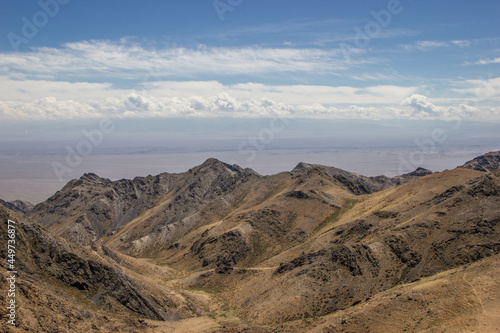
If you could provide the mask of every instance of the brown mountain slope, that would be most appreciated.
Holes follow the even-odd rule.
[[[71,242],[56,241],[81,260],[94,261],[121,273],[124,280],[130,282],[146,310],[171,315],[163,324],[154,315],[139,311],[113,291],[122,289],[107,281],[101,289],[112,306],[103,312],[114,311],[120,315],[112,317],[117,325],[124,325],[120,314],[130,313],[151,317],[141,329],[157,332],[302,332],[310,330],[317,332],[376,332],[438,330],[444,331],[479,330],[479,320],[484,321],[487,329],[496,329],[498,308],[498,261],[500,249],[500,171],[484,172],[463,168],[432,174],[423,169],[398,177],[365,177],[335,168],[301,163],[292,171],[269,176],[261,176],[252,171],[209,159],[203,164],[182,174],[166,174],[113,182],[90,174],[70,183],[47,202],[40,204],[27,216]],[[50,279],[57,279],[74,289],[96,283],[89,274],[51,254],[52,267],[44,267]],[[74,292],[98,306],[106,306],[93,289]],[[169,320],[202,313],[206,308],[210,315],[173,322]],[[54,273],[62,270],[74,278],[82,276],[77,282]],[[110,276],[105,273],[103,280],[117,280]],[[40,258],[35,257],[27,262],[38,262]],[[64,298],[68,305],[76,300]],[[75,242],[88,246],[69,245]],[[73,314],[67,315],[77,322]]]
[[[343,183],[326,171],[325,167],[309,166],[292,172],[257,178],[244,182],[224,198],[227,204],[222,214],[213,215],[217,209],[212,208],[208,212],[204,209],[191,215],[188,223],[173,221],[163,227],[156,233],[143,233],[147,225],[164,217],[169,212],[164,209],[173,205],[172,200],[167,200],[161,205],[133,221],[105,243],[125,251],[135,250],[130,253],[144,253],[136,250],[154,242],[155,256],[166,260],[172,264],[179,261],[184,265],[189,261],[193,266],[210,267],[224,267],[236,265],[252,265],[299,245],[316,232],[334,215],[340,213],[342,204],[356,201],[356,179],[362,176],[344,172]],[[136,229],[146,235],[128,245],[126,241]],[[409,176],[417,177],[421,174]]]
[[[109,181],[94,174],[86,174],[79,179],[71,181],[60,191],[46,201],[38,205],[27,214],[30,219],[47,227],[50,231],[71,241],[83,245],[89,245],[96,242],[120,244],[120,250],[137,255],[161,250],[174,244],[180,239],[201,226],[215,223],[225,216],[242,206],[247,207],[258,204],[259,200],[264,201],[281,187],[285,187],[295,177],[303,178],[313,174],[319,179],[317,185],[329,183],[334,188],[355,194],[369,193],[397,185],[428,173],[423,170],[390,179],[384,176],[376,177],[365,177],[338,169],[320,166],[308,165],[299,172],[300,164],[291,172],[263,178],[252,170],[229,165],[214,159],[210,159],[201,165],[181,174],[161,174],[157,176],[137,177],[132,180]],[[301,193],[297,192],[288,196],[300,199]],[[310,196],[323,196],[322,201],[333,200],[317,193]],[[310,188],[313,192],[315,187],[311,184]]]
[[[203,225],[167,244],[161,252],[156,252],[155,257],[163,262],[184,267],[189,264],[190,269],[219,267],[226,270],[233,266],[247,267],[258,264],[275,257],[274,261],[280,260],[305,247],[306,243],[317,236],[327,226],[349,212],[350,208],[364,199],[364,197],[355,195],[346,188],[340,185],[337,179],[328,175],[322,168],[312,167],[293,174],[284,173],[263,178],[248,186],[244,196],[236,207],[223,218]],[[115,239],[107,244],[120,250],[121,234],[116,234],[120,239]],[[144,223],[141,216],[130,224]],[[440,190],[445,191],[447,182],[441,182]],[[469,179],[465,177],[457,177],[457,181]],[[468,172],[477,175],[481,173]],[[127,226],[122,232],[127,232]]]
[[[500,286],[498,280],[500,272],[500,256],[498,254],[472,264],[453,269],[407,284],[401,284],[389,290],[378,294],[366,302],[362,302],[355,306],[318,319],[311,326],[316,326],[312,329],[300,322],[291,322],[284,325],[282,332],[297,332],[322,333],[345,332],[371,332],[375,333],[400,332],[478,332],[487,333],[500,331]]]
[[[316,168],[322,170],[331,177],[336,180],[339,185],[356,195],[367,194],[375,192],[392,187],[400,185],[406,182],[433,173],[425,168],[417,168],[414,172],[391,178],[381,175],[382,176],[370,177],[360,175],[337,168],[333,167],[314,164],[309,164],[301,162],[291,171],[294,174],[307,169]]]
[[[305,246],[301,246],[288,252],[289,260],[283,260],[283,255],[273,258],[252,269],[236,267],[232,270],[215,270],[191,277],[184,282],[191,287],[217,289],[223,287],[221,291],[239,313],[252,322],[274,324],[302,318],[323,316],[365,302],[379,293],[405,283],[411,282],[500,253],[500,172],[496,172],[450,188],[436,195],[410,196],[405,199],[408,208],[400,204],[401,209],[369,211],[361,204],[354,205],[349,212],[358,217],[347,221],[333,221],[330,230],[305,242]],[[436,183],[436,174],[415,181],[411,187],[426,187]],[[443,176],[449,181],[465,176],[460,168]],[[392,195],[381,192],[374,194],[381,197]],[[475,175],[473,170],[469,175],[470,179]]]
[[[320,173],[308,172],[292,176],[287,173],[266,177],[248,187],[244,196],[232,211],[221,219],[187,233],[155,256],[172,264],[178,263],[183,267],[189,262],[193,268],[201,268],[224,267],[238,265],[254,265],[302,243],[315,232],[319,225],[333,213],[339,211],[343,201],[355,195],[338,187]]]
[[[38,226],[25,221],[23,216],[0,206],[0,218],[2,239],[7,241],[7,220],[15,221],[15,256],[16,284],[17,326],[21,331],[38,332],[51,332],[98,331],[97,327],[107,327],[111,329],[122,326],[139,327],[145,318],[160,320],[177,320],[190,317],[199,313],[197,302],[182,294],[156,288],[129,277],[112,261],[92,250],[69,244],[63,240],[55,238]],[[1,290],[7,290],[7,278],[12,276],[5,260],[1,260]],[[0,295],[2,318],[6,318],[6,311],[7,292]],[[2,258],[7,258],[7,246],[3,246],[0,250]]]

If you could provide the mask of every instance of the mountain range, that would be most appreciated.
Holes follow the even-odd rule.
[[[248,332],[490,332],[500,328],[500,256],[500,152],[491,152],[453,169],[435,173],[421,168],[407,174],[390,178],[385,176],[367,177],[333,167],[300,162],[292,171],[263,176],[252,170],[212,159],[183,173],[169,173],[114,181],[89,173],[71,181],[47,200],[33,207],[30,203],[0,201],[2,233],[7,241],[7,220],[17,221],[16,244],[18,327],[6,327],[6,332]],[[1,286],[7,288],[7,264],[3,261]],[[8,311],[3,305],[0,311],[3,319]],[[5,258],[7,246],[0,249]],[[8,301],[4,292],[0,301]]]

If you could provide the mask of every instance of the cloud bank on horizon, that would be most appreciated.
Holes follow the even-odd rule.
[[[500,27],[496,17],[500,4],[494,0],[473,4],[467,1],[431,3],[403,0],[374,1],[364,4],[339,4],[322,0],[306,3],[299,1],[276,1],[271,4],[261,1],[233,1],[225,3],[185,1],[181,4],[168,2],[94,1],[41,0],[30,5],[7,2],[0,3],[0,120],[31,120],[115,117],[119,118],[192,117],[291,117],[343,119],[451,119],[466,117],[477,120],[500,120]]]

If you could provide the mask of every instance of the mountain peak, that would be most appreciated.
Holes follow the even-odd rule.
[[[79,180],[85,182],[95,184],[99,184],[110,180],[108,179],[99,177],[97,174],[93,173],[86,173],[80,177]]]
[[[411,172],[402,175],[399,177],[419,177],[427,175],[434,173],[433,172],[427,169],[420,167],[417,168],[417,169]]]
[[[196,171],[205,169],[209,169],[221,171],[227,171],[232,174],[236,173],[243,175],[252,174],[257,176],[261,176],[251,168],[247,168],[243,169],[238,165],[234,164],[232,165],[221,161],[215,158],[208,158],[204,163],[197,167],[191,170]]]
[[[475,158],[458,167],[484,172],[489,172],[497,170],[500,168],[500,151],[496,151],[494,152],[490,152],[483,155]]]
[[[295,167],[295,168],[291,170],[292,175],[293,174],[298,173],[306,169],[308,169],[312,167],[310,164],[303,162],[299,162]]]
[[[222,163],[221,161],[215,158],[209,158],[201,165],[207,165],[218,164]]]

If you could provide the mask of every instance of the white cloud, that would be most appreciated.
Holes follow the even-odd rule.
[[[479,119],[500,120],[500,107],[482,107],[472,106],[465,103],[453,104],[455,105],[437,106],[429,101],[428,97],[418,94],[414,94],[402,102],[401,105],[410,107],[411,111],[411,118],[424,119],[442,119],[444,120],[459,119],[474,117],[474,119]]]
[[[489,77],[489,78],[459,81],[452,83],[456,88],[452,88],[451,90],[458,93],[464,97],[461,99],[466,99],[474,103],[496,103],[500,102],[500,77],[492,78],[494,77]]]
[[[266,117],[275,115],[334,118],[367,118],[371,119],[417,117],[446,117],[461,110],[467,114],[482,115],[483,109],[468,110],[455,106],[436,106],[423,95],[417,95],[419,87],[382,84],[362,87],[297,84],[293,85],[265,84],[247,78],[281,78],[283,73],[292,73],[296,77],[303,78],[305,73],[316,77],[358,65],[369,60],[345,59],[340,49],[309,49],[248,47],[242,48],[219,48],[213,47],[149,49],[128,42],[90,41],[66,44],[61,48],[36,48],[32,52],[0,54],[0,118],[44,119],[98,117],[138,117],[217,116]],[[421,41],[414,44],[422,49],[449,46],[466,47],[467,41],[438,42],[434,41]],[[484,101],[498,101],[500,78],[487,81],[494,89],[481,92]],[[473,87],[474,80],[468,80],[454,89],[455,94],[467,96],[479,91]],[[386,73],[350,75],[359,81],[370,80],[394,81]],[[234,84],[224,84],[214,79],[229,76]],[[200,77],[211,77],[213,81],[201,81]],[[487,114],[495,116],[496,109],[490,109]]]
[[[343,107],[335,106],[327,106],[317,103],[296,105],[277,102],[270,99],[260,99],[240,100],[227,93],[223,93],[207,97],[196,96],[186,97],[163,97],[143,96],[137,93],[131,93],[120,98],[111,98],[98,102],[83,103],[71,100],[58,100],[53,97],[42,98],[29,103],[25,102],[0,102],[0,119],[22,119],[29,120],[97,118],[104,117],[117,118],[195,117],[215,117],[219,116],[232,117],[291,117],[345,119],[388,119],[429,118],[452,119],[458,117],[476,115],[481,113],[481,109],[463,104],[456,107],[438,107],[428,101],[426,96],[414,94],[401,103],[403,107],[352,105]],[[489,108],[486,116],[498,119],[500,115],[498,108]]]
[[[442,41],[438,41],[429,40],[425,41],[416,41],[415,43],[411,44],[405,44],[401,45],[402,48],[406,50],[410,51],[415,49],[421,51],[425,51],[437,48],[444,47],[449,47],[450,43]]]
[[[9,100],[29,102],[37,99],[41,99],[48,96],[53,96],[59,99],[71,99],[83,102],[92,99],[103,99],[109,97],[115,97],[120,96],[123,92],[112,88],[112,84],[108,83],[71,82],[63,81],[41,80],[26,80],[12,79],[6,76],[0,76],[0,99],[5,101]]]
[[[28,78],[51,78],[55,81],[65,77],[78,78],[112,78],[141,80],[150,77],[164,78],[169,77],[192,77],[202,75],[267,75],[271,73],[292,72],[322,73],[326,71],[343,70],[368,60],[345,59],[341,49],[296,48],[274,48],[252,47],[232,48],[200,46],[196,48],[185,48],[177,47],[161,49],[148,49],[138,45],[125,42],[114,43],[107,41],[84,41],[66,44],[61,48],[36,48],[32,52],[0,54],[0,74],[7,75],[23,73]]]
[[[418,87],[409,87],[390,85],[380,85],[363,88],[343,86],[293,85],[268,85],[260,83],[240,83],[232,85],[225,85],[216,81],[160,81],[138,85],[136,89],[118,89],[107,83],[88,83],[82,82],[72,83],[63,81],[31,80],[22,81],[10,80],[6,77],[0,77],[0,100],[8,101],[10,100],[28,102],[50,96],[54,97],[59,100],[72,100],[80,102],[94,101],[98,102],[110,98],[119,98],[132,93],[158,98],[165,97],[173,97],[186,98],[194,96],[198,96],[206,98],[223,93],[227,93],[239,100],[264,99],[270,99],[280,103],[297,104],[396,104],[416,91]],[[134,104],[140,101],[130,101]]]
[[[475,62],[466,62],[465,65],[482,65],[495,64],[500,63],[500,57],[496,57],[498,58],[490,59],[482,59]]]
[[[109,98],[99,102],[84,103],[71,100],[58,100],[53,97],[42,98],[31,102],[0,102],[0,118],[7,119],[73,119],[107,117],[117,117],[121,118],[136,117],[150,118],[159,117],[211,117],[215,116],[238,117],[273,117],[277,116],[292,117],[323,118],[374,119],[391,118],[403,114],[402,112],[396,113],[391,109],[382,107],[356,106],[341,107],[327,106],[318,103],[304,104],[289,104],[275,101],[270,98],[241,100],[227,93],[222,93],[212,96],[204,97],[200,96],[182,97],[165,97],[143,96],[137,93],[131,93],[120,98]]]
[[[86,118],[91,118],[102,117],[101,113],[90,104],[77,102],[70,100],[59,101],[53,97],[46,97],[29,103],[23,102],[6,102],[0,101],[0,118],[9,119],[23,119],[28,120],[35,119],[39,120],[50,119],[63,119]]]
[[[479,38],[481,39],[462,40],[458,40],[440,41],[432,40],[416,41],[411,44],[403,44],[399,46],[408,51],[417,50],[421,51],[425,51],[432,50],[438,48],[456,47],[463,48],[471,47],[473,46],[478,47],[485,44],[497,44],[500,40],[500,38]]]
[[[424,50],[441,47],[447,47],[450,45],[446,42],[438,41],[418,41],[416,44],[416,48],[420,50]]]
[[[147,91],[148,94],[156,96],[170,96],[189,97],[194,95],[199,96],[206,97],[225,92],[240,100],[261,99],[270,99],[280,103],[294,104],[298,105],[303,104],[386,104],[398,103],[416,91],[417,87],[392,86],[382,85],[363,88],[344,86],[293,85],[267,85],[259,83],[242,83],[231,85],[222,85],[221,83],[212,81],[206,82],[179,82],[168,81],[157,83],[155,88]]]
[[[426,96],[414,94],[402,102],[400,107],[359,105],[339,106],[328,106],[317,103],[295,105],[275,101],[271,99],[259,99],[241,100],[227,93],[222,93],[207,97],[196,96],[186,97],[165,97],[143,96],[138,93],[131,93],[120,98],[109,98],[99,102],[90,102],[86,103],[69,100],[59,100],[53,97],[44,98],[29,102],[0,101],[0,119],[22,119],[29,120],[98,118],[102,117],[119,118],[193,117],[215,117],[219,116],[232,117],[295,117],[329,119],[407,119],[411,118],[454,119],[458,117],[466,117],[477,116],[487,119],[500,119],[500,113],[499,108],[491,107],[485,109],[462,104],[455,106],[437,106],[430,102]]]
[[[472,116],[478,112],[479,112],[479,109],[475,107],[464,104],[460,104],[458,107],[458,113],[459,111],[461,115],[469,117]],[[454,109],[453,111],[455,111]]]
[[[463,48],[471,46],[472,42],[468,40],[452,40],[451,43],[452,44],[457,46]]]
[[[134,94],[136,93],[131,93],[126,97],[125,102],[125,106],[129,108],[129,109],[141,111],[146,111],[150,108],[150,103],[147,99],[140,95]]]
[[[26,85],[17,85],[16,81],[10,82],[5,77],[0,79],[0,84],[3,88],[0,93],[0,119],[73,119],[107,117],[211,117],[218,116],[241,117],[272,117],[277,115],[289,117],[360,119],[414,118],[438,118],[445,119],[465,114],[480,117],[498,118],[498,108],[492,107],[487,112],[464,99],[453,106],[435,106],[426,96],[415,94],[418,88],[381,85],[362,88],[343,86],[339,87],[295,85],[288,86],[253,83],[245,83],[226,85],[216,81],[186,81],[182,82],[164,81],[148,84],[148,89],[117,89],[108,84],[100,84],[41,81],[28,81]],[[467,94],[475,82],[465,81],[460,88],[462,94]],[[500,78],[487,81],[494,87],[500,84]],[[44,87],[41,92],[36,92],[40,85]],[[9,95],[23,98],[9,99]],[[23,86],[23,92],[17,91]]]
[[[351,77],[352,79],[360,81],[386,81],[391,82],[402,79],[400,78],[402,77],[396,74],[378,73],[359,73],[361,74],[353,75]]]
[[[436,117],[440,115],[440,110],[435,105],[428,101],[428,98],[425,96],[417,94],[414,94],[402,102],[402,106],[411,106],[413,113],[413,115],[419,117]]]

